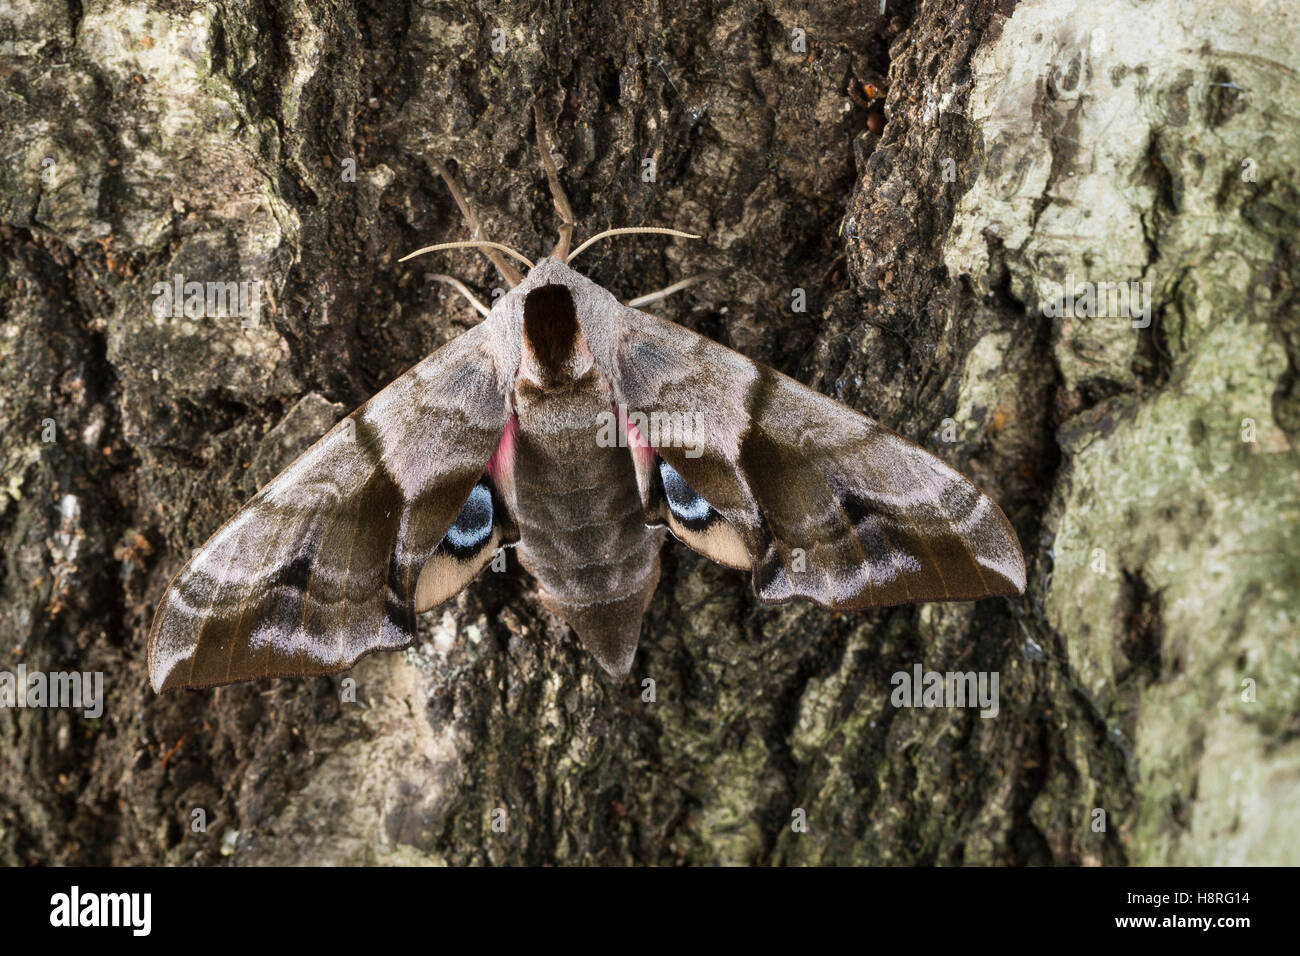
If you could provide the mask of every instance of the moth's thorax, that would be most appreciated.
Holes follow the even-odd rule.
[[[498,372],[498,383],[504,390],[529,385],[539,389],[555,388],[583,377],[592,367],[609,369],[618,322],[628,310],[609,292],[557,259],[547,257],[538,262],[520,284],[499,300],[484,323],[497,330],[493,340],[493,356]]]
[[[514,407],[522,431],[537,437],[548,435],[556,437],[584,435],[599,424],[595,415],[612,407],[613,401],[610,385],[593,369],[589,369],[579,377],[541,388],[531,380],[521,377],[516,381],[514,393]]]
[[[525,294],[523,305],[523,320],[520,362],[516,380],[541,389],[562,388],[580,379],[593,368],[593,358],[580,325],[572,292],[564,283],[548,283],[532,289]]]

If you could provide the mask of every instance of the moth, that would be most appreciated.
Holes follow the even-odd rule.
[[[157,691],[273,676],[321,675],[346,669],[369,652],[406,648],[416,639],[418,614],[448,601],[479,575],[501,549],[511,547],[538,584],[544,606],[566,622],[603,669],[617,678],[629,673],[660,572],[659,552],[667,534],[715,562],[750,573],[754,592],[766,604],[803,598],[834,610],[1023,593],[1026,571],[1017,536],[999,507],[963,476],[920,447],[864,416],[703,336],[634,307],[659,294],[625,304],[571,267],[574,256],[604,235],[652,230],[609,230],[569,252],[573,218],[543,144],[543,158],[563,227],[554,252],[535,264],[496,242],[445,243],[419,252],[470,246],[488,251],[513,287],[488,310],[454,279],[485,318],[386,386],[266,485],[205,544],[170,582],[153,621],[148,652],[150,680]],[[477,222],[451,177],[439,167],[477,235]],[[523,276],[497,254],[504,252],[529,267]]]

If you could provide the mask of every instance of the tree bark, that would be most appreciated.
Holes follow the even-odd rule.
[[[1187,14],[1176,0],[1082,5],[1058,1],[560,3],[215,3],[32,0],[1,17],[0,430],[3,669],[102,671],[108,700],[99,720],[68,709],[0,709],[0,863],[613,863],[1064,864],[1300,862],[1297,484],[1300,89],[1286,4],[1253,0]],[[607,681],[512,559],[422,621],[422,642],[332,678],[267,681],[157,697],[147,685],[144,643],[167,580],[230,514],[337,419],[477,318],[432,272],[453,272],[488,299],[501,279],[471,251],[396,263],[415,247],[469,236],[434,163],[454,168],[491,239],[542,256],[559,229],[535,146],[532,102],[552,118],[558,166],[584,237],[614,226],[664,225],[703,234],[702,242],[627,237],[593,247],[580,268],[623,299],[711,270],[719,276],[652,308],[885,423],[970,475],[1007,511],[1023,542],[1031,578],[1024,598],[832,614],[807,604],[761,607],[747,580],[670,542],[631,680]],[[260,319],[156,316],[157,285],[192,280],[263,283]],[[894,676],[923,670],[998,674],[999,709],[895,707]],[[1059,300],[1082,282],[1125,284],[1137,313],[1085,317]]]

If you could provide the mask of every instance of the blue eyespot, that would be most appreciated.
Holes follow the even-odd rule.
[[[490,538],[493,527],[494,512],[491,491],[486,483],[480,482],[474,486],[466,502],[446,534],[444,543],[455,550],[474,550],[480,547]]]
[[[661,480],[670,509],[675,516],[684,523],[706,522],[714,512],[707,501],[690,487],[678,472],[669,464],[661,459],[659,465]]]

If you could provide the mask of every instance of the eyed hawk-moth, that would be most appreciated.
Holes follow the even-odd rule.
[[[317,675],[345,670],[370,651],[403,649],[417,638],[417,615],[454,597],[505,548],[513,546],[540,588],[544,605],[569,624],[605,672],[627,675],[660,573],[659,554],[666,532],[713,561],[751,573],[754,592],[765,604],[804,598],[836,611],[921,601],[972,599],[1023,592],[1026,571],[1017,536],[999,507],[959,473],[916,444],[796,381],[668,320],[634,309],[566,264],[576,253],[543,258],[488,310],[484,319],[396,379],[335,427],[261,490],[196,553],[167,586],[149,640],[149,676],[156,690],[208,686],[257,677]]]

